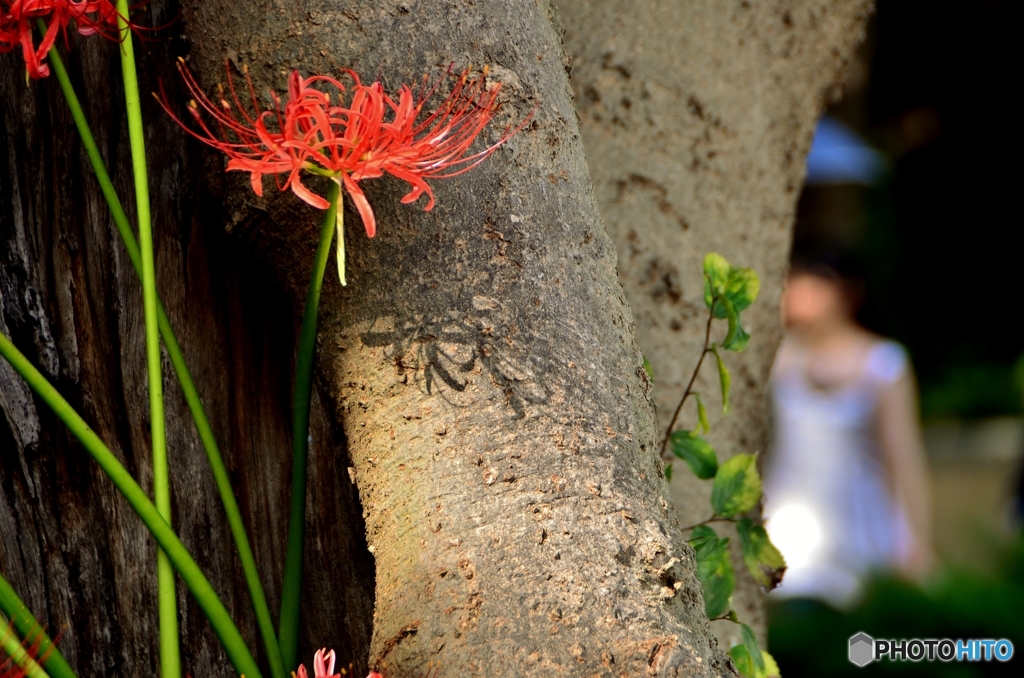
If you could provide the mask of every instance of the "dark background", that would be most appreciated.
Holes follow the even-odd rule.
[[[1004,0],[880,0],[867,39],[851,69],[845,97],[828,111],[891,159],[888,172],[876,186],[809,186],[805,191],[798,211],[797,240],[832,239],[856,253],[866,275],[869,291],[861,316],[868,328],[901,341],[910,350],[922,390],[922,410],[925,417],[974,417],[1020,413],[1024,347],[1024,305],[1019,298],[1024,278],[1024,247],[1019,186],[1021,155],[1020,108],[1011,102],[1020,85],[1021,3]]]
[[[860,319],[868,328],[902,342],[910,351],[920,384],[924,419],[976,419],[1021,413],[1024,384],[1024,233],[1020,211],[1021,113],[1011,99],[1021,83],[1021,3],[1007,0],[879,0],[868,38],[851,67],[845,97],[827,111],[888,157],[889,168],[876,186],[834,185],[806,186],[798,208],[796,247],[827,241],[853,254],[860,263],[868,288]],[[770,605],[769,646],[785,677],[883,675],[968,677],[1021,675],[1024,644],[1024,541],[1010,539],[983,558],[971,550],[970,565],[948,565],[923,589],[891,579],[876,581],[857,608],[841,612],[812,601],[791,600]],[[860,669],[847,661],[848,638],[861,630],[879,638],[1011,638],[1016,654],[1010,663],[881,662]],[[955,528],[941,519],[943,506],[974,501],[965,491],[970,471],[984,472],[985,462],[968,455],[945,471],[957,497],[936,491],[937,531]],[[1000,482],[1014,484],[1012,472]],[[944,470],[932,460],[934,475]]]

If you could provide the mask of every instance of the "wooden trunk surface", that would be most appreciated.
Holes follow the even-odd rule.
[[[782,332],[778,306],[788,261],[796,203],[803,183],[805,163],[815,125],[828,99],[840,92],[854,48],[863,38],[871,0],[695,0],[667,3],[660,0],[555,0],[563,27],[565,48],[572,59],[572,84],[590,171],[604,220],[617,249],[619,276],[636,321],[638,342],[655,370],[654,396],[663,432],[689,381],[703,346],[707,310],[703,302],[702,257],[716,251],[735,265],[755,269],[762,282],[760,298],[742,315],[753,337],[744,354],[724,354],[734,377],[730,413],[721,417],[718,378],[713,361],[706,361],[695,388],[709,405],[713,430],[708,437],[722,460],[739,452],[764,454],[768,445],[767,388],[769,373]],[[762,590],[746,570],[735,533],[727,525],[715,528],[731,535],[737,583],[733,604],[740,617],[766,638]],[[708,518],[711,482],[697,480],[679,460],[672,481],[672,499],[685,526]],[[723,620],[714,624],[719,639],[726,647],[741,642],[739,626]],[[695,427],[694,403],[689,401],[677,428]],[[725,328],[717,326],[712,339],[721,342]]]
[[[319,374],[334,420],[346,434],[377,569],[372,662],[393,678],[420,676],[433,664],[443,676],[692,676],[730,673],[709,632],[691,550],[681,538],[658,457],[653,405],[625,296],[616,276],[614,247],[603,228],[588,174],[558,31],[544,0],[376,2],[310,0],[296,3],[275,0],[255,3],[187,2],[185,15],[193,67],[207,88],[224,77],[224,59],[248,65],[258,91],[283,90],[290,68],[310,74],[351,67],[365,79],[381,78],[388,91],[470,65],[489,65],[491,81],[503,83],[503,106],[489,140],[536,109],[530,125],[472,173],[435,183],[437,204],[431,212],[398,202],[408,189],[393,178],[364,182],[378,219],[378,236],[368,241],[351,206],[346,216],[349,286],[327,281],[321,316]],[[224,194],[238,225],[274,255],[271,267],[297,298],[310,261],[299,254],[314,240],[319,215],[288,195],[255,201],[243,176]]]
[[[642,342],[660,370],[659,388],[680,381],[672,353],[691,332],[695,261],[710,248],[763,272],[767,299],[753,316],[766,341],[736,372],[751,390],[737,399],[737,428],[726,423],[720,445],[728,453],[764,445],[759,396],[777,329],[770,318],[813,115],[863,17],[860,0],[771,9],[679,4],[680,17],[648,25],[688,44],[670,59],[638,57],[623,18],[601,3],[559,1],[579,75],[576,87],[591,166],[588,172],[559,32],[546,0],[183,1],[181,23],[141,51],[142,91],[154,91],[161,76],[172,100],[185,101],[172,58],[184,53],[208,89],[224,77],[224,62],[251,67],[258,90],[283,90],[291,67],[309,74],[348,67],[389,87],[483,63],[505,88],[499,126],[535,110],[532,123],[476,172],[436,185],[438,205],[431,213],[397,203],[405,188],[389,178],[366,184],[381,230],[370,242],[348,206],[349,288],[328,279],[323,306],[312,432],[302,656],[326,644],[358,665],[387,666],[389,678],[418,675],[433,664],[441,675],[719,675],[730,671],[714,641],[658,459],[654,395],[641,364],[626,295],[636,306]],[[267,200],[254,199],[246,176],[223,175],[223,161],[191,141],[147,98],[145,103],[160,287],[232,472],[272,607],[276,612],[287,519],[291,372],[298,313],[321,215],[267,184]],[[143,484],[150,483],[141,296],[54,80],[26,83],[18,55],[0,55],[0,327],[49,376]],[[0,569],[52,632],[63,631],[61,647],[81,675],[156,675],[155,551],[148,535],[103,475],[5,363],[0,366]],[[241,573],[199,441],[168,365],[165,371],[175,524],[255,647],[260,648]],[[74,35],[68,64],[122,196],[131,196],[116,45]],[[185,670],[198,677],[232,673],[207,624],[181,587]],[[174,2],[152,8],[151,24],[168,23],[179,11]],[[690,486],[675,492],[684,512],[706,499]],[[625,294],[615,275],[617,246]],[[629,229],[642,216],[652,227]]]
[[[121,244],[55,79],[26,83],[21,53],[0,55],[0,327],[77,408],[145,488],[151,484],[141,288]],[[297,311],[252,250],[259,245],[225,233],[226,216],[205,177],[220,180],[220,162],[182,134],[148,96],[162,77],[175,92],[174,56],[183,51],[180,23],[138,48],[150,167],[159,290],[184,349],[234,482],[274,615],[278,606],[289,498],[291,377]],[[0,570],[50,632],[61,634],[60,648],[81,677],[158,675],[155,549],[148,533],[97,466],[5,362],[0,363]],[[329,643],[364,671],[371,633],[374,575],[355,489],[346,473],[345,451],[318,402],[314,403],[308,508],[307,575],[303,596],[302,656],[309,659],[316,647]],[[255,652],[261,649],[246,588],[207,461],[168,361],[164,366],[174,525],[226,603]],[[73,34],[65,61],[130,218],[134,218],[128,146],[116,43]],[[193,676],[228,676],[234,674],[207,622],[180,583],[184,671]],[[173,21],[179,8],[173,3],[153,3],[139,21],[159,25]]]

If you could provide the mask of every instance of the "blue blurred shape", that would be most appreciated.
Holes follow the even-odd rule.
[[[811,185],[844,184],[857,184],[872,185],[878,182],[886,169],[887,163],[885,156],[871,147],[854,132],[837,120],[824,115],[818,122],[810,151],[807,160],[806,184]]]

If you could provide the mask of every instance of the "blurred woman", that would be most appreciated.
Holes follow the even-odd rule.
[[[774,442],[765,469],[766,527],[790,565],[777,595],[818,598],[842,607],[855,601],[866,576],[879,571],[895,570],[913,578],[923,576],[932,564],[930,485],[917,414],[916,390],[911,367],[902,346],[864,330],[854,318],[863,294],[861,285],[841,257],[823,255],[795,258],[781,302],[786,334],[772,371],[771,390],[774,419]]]

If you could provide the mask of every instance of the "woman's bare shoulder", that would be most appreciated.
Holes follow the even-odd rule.
[[[783,374],[797,368],[806,362],[807,349],[799,340],[787,335],[783,339],[777,352],[773,368],[773,373],[778,374]]]

